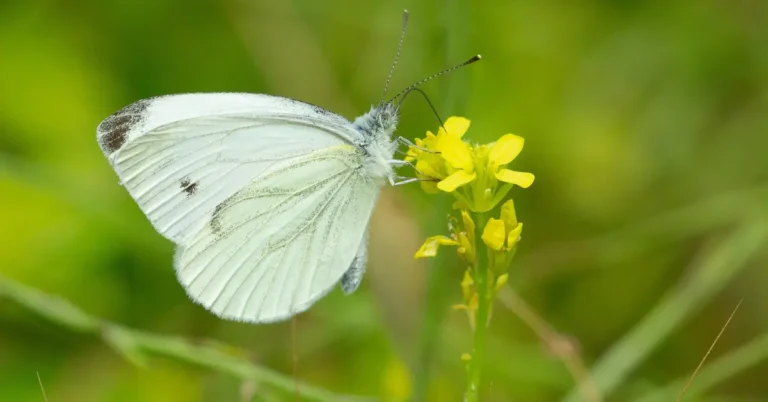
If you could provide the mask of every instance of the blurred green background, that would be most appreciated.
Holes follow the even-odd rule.
[[[223,91],[269,93],[309,101],[353,119],[379,100],[399,35],[402,9],[411,11],[410,27],[392,86],[393,91],[479,52],[483,61],[423,86],[442,116],[463,115],[473,120],[467,137],[483,143],[510,132],[526,137],[526,146],[514,168],[537,174],[532,188],[512,191],[525,230],[510,280],[512,288],[578,352],[591,373],[584,387],[601,392],[607,401],[634,401],[668,389],[659,399],[673,401],[740,299],[744,302],[713,351],[687,401],[768,401],[768,269],[768,159],[768,2],[760,1],[440,1],[286,1],[208,0],[108,1],[0,1],[0,368],[0,401],[43,401],[35,372],[39,373],[49,401],[293,401],[293,391],[266,381],[253,381],[157,352],[134,357],[130,340],[103,342],[98,328],[60,322],[73,315],[62,302],[41,300],[32,288],[67,300],[89,315],[130,328],[168,336],[276,371],[291,385],[295,354],[298,378],[328,392],[396,401],[427,395],[430,401],[460,401],[466,379],[460,355],[471,350],[471,333],[463,313],[449,310],[460,298],[461,271],[448,252],[432,264],[411,258],[425,236],[444,233],[450,199],[423,195],[417,185],[385,190],[373,218],[369,271],[358,293],[345,297],[337,290],[296,319],[293,339],[291,322],[256,326],[220,321],[189,301],[174,277],[171,244],[156,233],[118,181],[95,142],[95,127],[105,116],[138,99],[169,93]],[[568,366],[512,311],[499,302],[494,308],[484,379],[485,401],[582,401]],[[412,139],[438,127],[426,103],[416,95],[405,102],[399,134]],[[146,364],[141,368],[115,350]]]

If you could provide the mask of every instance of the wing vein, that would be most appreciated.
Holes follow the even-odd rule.
[[[293,239],[297,233],[300,233],[320,215],[321,215],[349,178],[352,173],[351,173],[339,184],[331,195],[314,216],[310,217],[309,221],[301,227],[297,228],[290,238]],[[245,305],[249,304],[254,291],[259,285],[266,275],[265,271],[251,288],[248,298],[246,300]],[[248,279],[255,270],[251,270],[246,276],[237,286],[234,292],[235,295],[239,292],[240,288]],[[275,247],[281,247],[285,248],[290,240],[282,241],[280,245],[272,245],[270,237],[268,252],[275,249]],[[232,279],[243,266],[242,264],[227,280],[223,289],[227,288]],[[252,252],[246,259],[245,262],[252,257]],[[261,300],[262,306],[266,296],[265,292],[265,297]],[[232,299],[231,298],[224,310],[227,308]],[[214,303],[215,304],[218,300],[218,296]],[[223,292],[218,295],[221,296]]]
[[[313,269],[311,273],[309,284],[307,288],[307,294],[305,298],[310,301],[312,297],[311,292],[314,286],[314,282],[316,277],[317,269]],[[340,212],[346,207],[347,203],[343,203],[345,204],[340,204],[338,208],[334,212],[332,222],[336,221]],[[328,244],[328,240],[332,229],[332,225],[329,225],[323,237],[323,242],[320,244]],[[316,263],[318,265],[322,265],[322,261],[320,261],[322,254],[321,255]]]
[[[324,183],[343,173],[343,172],[337,172],[327,178],[292,192],[286,200],[264,211],[262,211],[240,222],[231,228],[228,232],[231,233],[245,225],[251,223],[252,221],[272,212],[289,201],[294,199],[299,195],[309,189],[316,186],[320,183]],[[215,244],[221,239],[217,239],[206,246],[192,258],[192,260],[182,271],[193,264],[190,264],[210,249]],[[197,280],[202,272],[206,270],[211,262],[219,254],[217,254],[206,263],[202,270],[199,271],[191,281],[189,286],[192,286]],[[249,235],[244,241],[237,245],[238,249],[250,239]],[[220,271],[225,264],[221,264],[214,276],[218,275]],[[210,283],[209,281],[205,286],[201,292],[201,294],[205,291]],[[232,206],[228,206],[219,213],[222,213]],[[248,199],[258,198],[259,196],[245,198]],[[251,235],[255,234],[256,232],[252,230]]]

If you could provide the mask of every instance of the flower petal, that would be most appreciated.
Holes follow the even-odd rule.
[[[458,242],[448,237],[444,236],[433,236],[428,238],[427,238],[423,244],[414,256],[414,258],[427,258],[436,256],[439,246],[454,246],[458,245]]]
[[[506,235],[504,227],[504,223],[501,219],[490,218],[485,227],[482,235],[482,239],[487,246],[492,249],[497,251],[501,250],[504,246],[506,238]]]
[[[473,293],[470,298],[467,304],[468,306],[468,310],[472,312],[474,312],[478,310],[479,306],[479,298],[477,293]]]
[[[522,150],[524,145],[524,141],[523,137],[511,134],[506,134],[493,144],[491,146],[489,153],[489,165],[491,166],[491,170],[495,171],[498,167],[509,163],[517,157]]]
[[[534,175],[530,173],[513,171],[508,169],[500,169],[494,176],[500,181],[517,185],[523,188],[528,188],[534,181]]]
[[[404,160],[408,162],[418,159],[419,156],[423,151],[420,149],[424,148],[424,141],[419,138],[415,138],[415,146],[409,146],[408,151]]]
[[[475,225],[468,211],[462,209],[461,213],[463,228],[464,232],[468,233],[471,237],[472,244],[474,244]]]
[[[518,224],[513,200],[511,199],[502,205],[500,215],[501,220],[505,222],[505,228],[508,232],[515,228]]]
[[[415,168],[417,172],[424,176],[435,179],[442,179],[443,175],[438,171],[438,167],[434,166],[434,164],[429,161],[425,159],[421,159],[416,162]]]
[[[472,295],[474,282],[468,269],[464,274],[463,278],[461,282],[462,296],[466,303],[468,302]]]
[[[440,192],[437,186],[437,183],[433,181],[420,181],[420,184],[423,191],[428,194],[437,194]]]
[[[461,255],[462,253],[467,261],[474,261],[475,257],[475,253],[474,246],[470,240],[466,233],[463,232],[458,234],[458,241],[460,245],[458,250]]]
[[[437,183],[437,188],[445,192],[453,192],[457,188],[466,184],[472,181],[476,178],[476,173],[469,174],[462,170],[459,170],[448,177],[444,179]]]
[[[507,244],[509,249],[510,249],[514,248],[519,241],[523,227],[523,223],[519,223],[513,230],[511,230],[507,238]]]
[[[450,116],[445,122],[443,126],[439,130],[438,134],[445,134],[447,129],[447,133],[448,135],[460,138],[465,134],[468,129],[471,121],[463,117]]]
[[[465,202],[461,200],[457,200],[452,203],[452,207],[451,208],[455,210],[465,210],[469,208],[469,207]]]
[[[471,151],[469,145],[461,140],[459,137],[451,137],[444,137],[439,146],[440,155],[448,164],[457,169],[462,169],[471,174],[474,170],[474,164]]]
[[[503,287],[507,284],[509,275],[506,273],[504,273],[497,278],[495,285],[495,291],[497,292]]]

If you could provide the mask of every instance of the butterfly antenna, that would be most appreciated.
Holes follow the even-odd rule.
[[[385,85],[384,90],[382,97],[382,103],[384,99],[385,99],[391,79],[393,75],[395,68],[399,60],[406,31],[408,19],[408,11],[404,9],[402,20],[402,28],[395,57],[390,69]]]
[[[425,78],[406,88],[389,100],[391,102],[409,92],[415,88],[433,79],[442,75],[453,71],[481,60],[481,55],[477,54],[464,62],[454,66],[441,71]]]
[[[440,127],[445,129],[443,121],[440,116],[433,104],[430,100],[425,92],[419,88],[413,87],[405,93],[402,96],[397,106],[398,110],[406,98],[408,94],[415,91],[421,94],[426,101],[439,123]]]

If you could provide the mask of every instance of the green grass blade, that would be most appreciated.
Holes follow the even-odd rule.
[[[724,382],[742,372],[768,359],[768,333],[753,340],[747,344],[710,363],[705,364],[696,376],[687,391],[685,400],[694,400],[715,386]],[[689,374],[660,389],[652,392],[638,399],[637,402],[658,402],[674,400],[688,381]]]
[[[0,275],[0,297],[12,300],[39,315],[55,323],[78,331],[90,333],[101,337],[106,343],[133,363],[142,366],[146,365],[148,357],[152,355],[172,358],[220,372],[226,373],[242,379],[260,382],[287,393],[294,393],[295,380],[291,377],[253,363],[243,358],[223,351],[235,349],[230,347],[193,344],[181,338],[140,331],[104,321],[89,315],[67,301],[21,284]],[[366,401],[371,399],[341,395],[304,383],[299,383],[302,397],[306,400],[334,402],[339,401]]]
[[[759,219],[744,224],[715,246],[706,250],[694,265],[690,275],[658,303],[656,307],[634,328],[622,339],[615,343],[597,363],[592,371],[592,377],[601,393],[606,396],[616,389],[639,364],[671,333],[702,307],[705,303],[713,298],[762,246],[768,237],[768,225],[765,220]],[[578,390],[573,389],[563,401],[574,402],[579,400]]]

